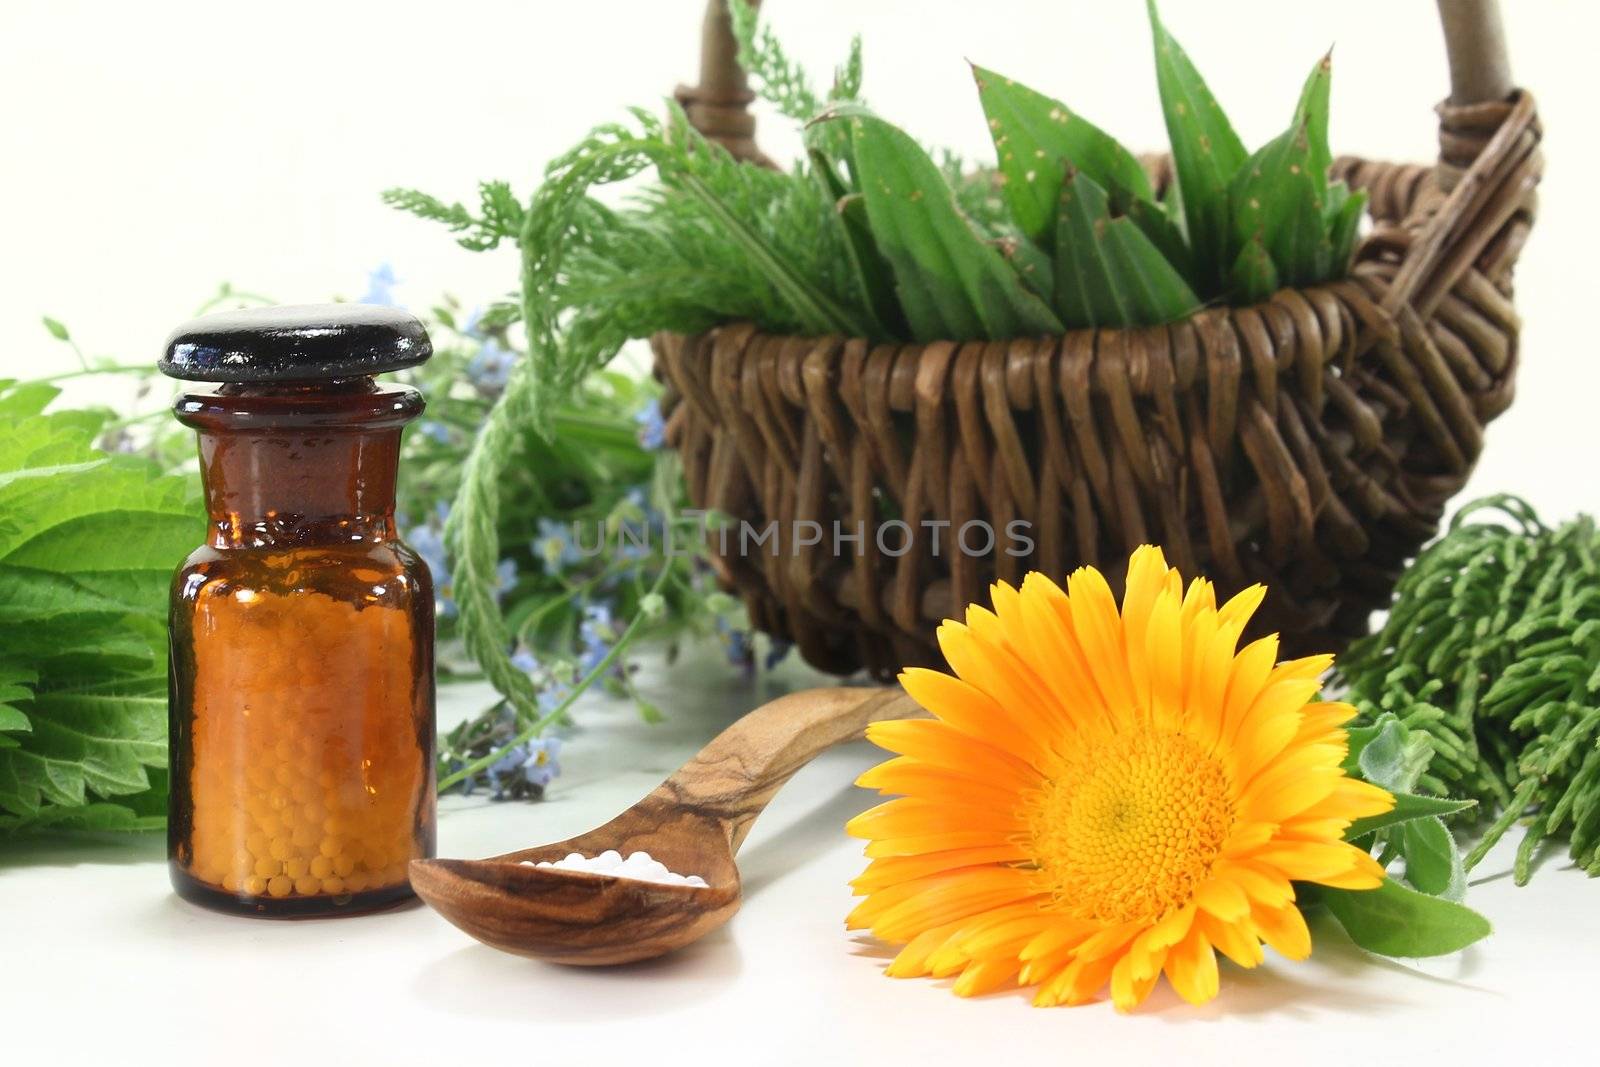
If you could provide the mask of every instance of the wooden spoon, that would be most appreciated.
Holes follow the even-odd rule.
[[[409,866],[410,883],[420,897],[453,924],[484,943],[504,951],[563,964],[612,965],[653,958],[689,944],[726,922],[740,906],[741,883],[734,857],[758,815],[799,769],[828,747],[862,737],[870,721],[922,717],[926,714],[898,688],[819,688],[794,693],[769,702],[738,720],[644,799],[599,828],[570,839],[482,860],[413,860]],[[610,848],[624,854],[645,850],[676,873],[702,876],[708,888],[650,883],[611,875],[532,866],[522,861],[558,860],[573,851],[592,857]]]

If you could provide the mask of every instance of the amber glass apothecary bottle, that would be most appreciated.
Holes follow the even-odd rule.
[[[373,375],[422,363],[432,350],[417,319],[394,309],[359,304],[255,309],[200,318],[175,331],[160,365],[168,375],[213,386],[184,393],[174,405],[178,419],[197,430],[210,538],[178,568],[171,594],[169,866],[174,887],[186,899],[221,910],[280,917],[361,913],[410,898],[407,863],[434,854],[434,776],[433,588],[426,565],[396,536],[395,493],[401,428],[423,410],[423,398],[414,389],[377,384]]]

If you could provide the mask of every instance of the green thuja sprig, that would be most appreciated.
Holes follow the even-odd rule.
[[[1464,507],[1440,540],[1423,552],[1400,581],[1389,617],[1382,629],[1353,646],[1339,663],[1338,672],[1369,723],[1388,713],[1431,743],[1435,753],[1417,784],[1429,792],[1478,801],[1470,817],[1491,821],[1465,862],[1470,870],[1519,818],[1531,820],[1515,861],[1515,882],[1526,884],[1540,843],[1565,836],[1573,861],[1591,875],[1600,875],[1600,534],[1587,515],[1556,527],[1545,526],[1527,503],[1512,496],[1495,496]]]

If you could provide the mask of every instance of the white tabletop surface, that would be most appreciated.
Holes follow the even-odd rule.
[[[759,821],[741,855],[746,904],[729,926],[682,952],[650,963],[606,970],[567,969],[505,955],[478,944],[422,906],[341,921],[274,922],[216,915],[180,901],[169,891],[160,837],[0,842],[0,1064],[381,1064],[958,1063],[1224,1062],[1453,1064],[1574,1062],[1600,1042],[1594,1026],[1600,963],[1600,881],[1589,881],[1558,851],[1548,855],[1529,888],[1513,887],[1508,872],[1515,839],[1505,843],[1476,871],[1469,901],[1495,922],[1493,938],[1454,957],[1406,964],[1365,956],[1327,923],[1314,924],[1314,957],[1298,965],[1274,958],[1252,973],[1224,964],[1221,996],[1206,1008],[1190,1008],[1161,986],[1136,1016],[1118,1016],[1108,1003],[1038,1011],[1017,991],[961,1001],[935,980],[891,980],[880,973],[888,950],[842,927],[852,899],[845,883],[862,867],[860,847],[840,827],[873,798],[849,784],[878,754],[861,743],[829,752],[799,774]],[[599,823],[635,801],[735,716],[779,692],[818,680],[795,665],[753,684],[702,658],[648,673],[643,689],[669,716],[649,727],[621,702],[586,700],[562,758],[565,771],[545,802],[494,804],[481,797],[445,799],[438,824],[441,855],[475,856],[562,838]],[[492,697],[481,684],[444,688],[440,720],[451,724]]]

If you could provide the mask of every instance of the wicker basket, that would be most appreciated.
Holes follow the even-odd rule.
[[[1440,0],[1454,93],[1440,108],[1440,162],[1434,167],[1338,159],[1336,173],[1369,193],[1372,225],[1348,280],[1301,290],[1285,289],[1257,307],[1213,309],[1168,326],[1006,341],[873,344],[848,337],[776,337],[736,323],[696,336],[660,334],[651,341],[667,392],[668,441],[682,454],[691,499],[763,530],[776,519],[778,538],[750,552],[713,543],[721,579],[744,597],[756,627],[794,641],[806,660],[824,671],[890,673],[905,665],[942,663],[932,635],[940,620],[983,598],[993,578],[1014,582],[1034,568],[1057,577],[1083,563],[1117,574],[1133,546],[1158,542],[1183,572],[1209,574],[1224,595],[1256,581],[1271,589],[1258,624],[1281,633],[1287,651],[1336,650],[1365,631],[1373,609],[1386,604],[1403,565],[1435,534],[1447,501],[1463,486],[1483,445],[1484,426],[1511,402],[1519,323],[1511,301],[1512,268],[1533,220],[1541,132],[1531,96],[1511,88],[1494,0]],[[678,91],[694,123],[744,158],[761,159],[719,0],[711,0],[700,87]],[[950,537],[977,519],[1000,531],[1015,519],[1031,523],[1029,554],[951,552]],[[882,546],[873,534],[892,515],[914,535],[908,552],[899,526]],[[834,522],[846,536],[864,527],[867,537],[834,545]]]

